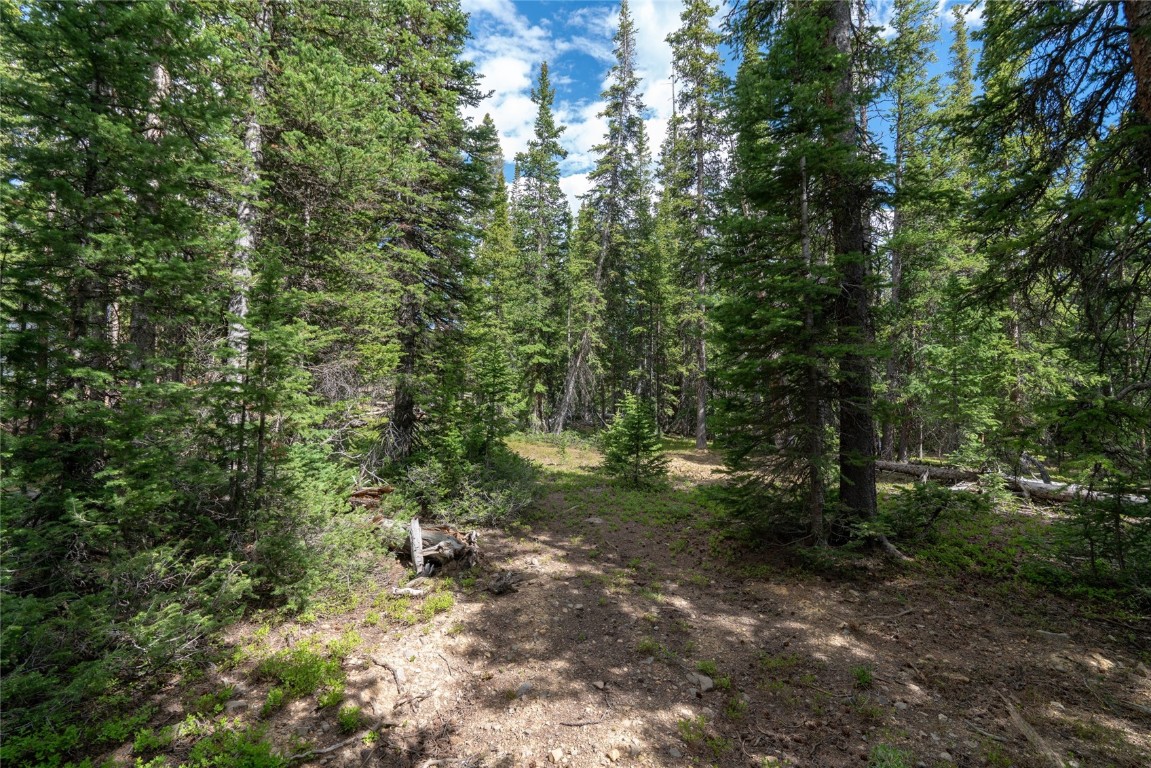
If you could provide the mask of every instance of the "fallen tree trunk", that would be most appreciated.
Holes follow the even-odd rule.
[[[1094,491],[1080,485],[1051,482],[1000,474],[1009,489],[1029,497],[1046,501],[1069,502],[1081,499],[1100,500],[1109,500],[1114,498],[1113,494]],[[924,481],[929,479],[955,483],[978,480],[982,475],[976,471],[959,468],[886,461],[876,461],[876,468],[881,471],[912,476]],[[1125,495],[1121,498],[1124,503],[1137,504],[1146,503],[1146,498],[1132,495]]]

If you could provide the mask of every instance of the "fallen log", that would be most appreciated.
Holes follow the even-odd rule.
[[[1114,498],[1113,494],[1095,491],[1080,485],[1044,481],[995,473],[989,474],[996,474],[1003,479],[1010,490],[1044,501],[1069,502],[1082,499],[1099,500],[1110,500]],[[924,480],[928,479],[944,481],[952,484],[978,481],[982,476],[979,472],[960,468],[886,461],[876,461],[877,470],[910,476]],[[1137,504],[1147,503],[1147,499],[1141,496],[1125,495],[1121,498],[1124,503]]]

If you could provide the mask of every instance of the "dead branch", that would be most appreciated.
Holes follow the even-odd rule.
[[[367,731],[382,728],[387,728],[398,727],[399,724],[391,721],[382,721],[373,724],[371,727],[364,728],[360,730],[355,734],[337,743],[325,748],[308,750],[285,758],[289,763],[301,761],[308,761],[316,757],[336,751],[343,748],[361,738]]]
[[[1003,693],[999,693],[1007,708],[1011,721],[1040,755],[1050,762],[1053,768],[1065,768],[1065,763],[1056,751],[1051,748],[1034,729],[1020,714]]]
[[[580,727],[599,724],[605,721],[602,718],[598,720],[593,720],[573,722],[561,722],[560,725],[570,727]]]
[[[1001,743],[1007,743],[1007,739],[989,732],[981,729],[969,721],[965,720],[961,720],[965,725],[976,733],[985,737]]]
[[[895,619],[909,614],[915,612],[916,608],[910,608],[895,614],[885,615],[879,615],[863,617],[858,620],[863,621],[874,621]]]
[[[397,690],[398,695],[403,696],[406,678],[402,670],[388,662],[377,657],[372,657],[372,661],[376,664],[387,669],[392,673]]]

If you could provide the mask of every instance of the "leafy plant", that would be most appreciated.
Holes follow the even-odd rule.
[[[421,614],[425,620],[429,620],[437,614],[449,611],[454,606],[454,596],[449,592],[438,592],[426,597],[421,608]]]
[[[273,686],[268,692],[260,711],[261,717],[266,717],[282,708],[286,700],[285,690],[281,687]]]
[[[910,768],[912,764],[912,758],[907,752],[886,744],[881,743],[873,746],[869,756],[868,768]]]
[[[699,743],[704,739],[706,731],[706,719],[701,715],[694,718],[682,718],[677,721],[677,730],[682,740],[689,745],[693,745]]]
[[[357,706],[345,706],[340,709],[337,715],[337,722],[342,733],[346,734],[350,734],[359,729],[364,720],[361,709]]]

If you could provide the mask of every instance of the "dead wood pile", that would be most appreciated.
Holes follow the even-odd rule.
[[[1000,474],[1009,489],[1026,497],[1055,502],[1069,502],[1081,499],[1100,500],[1112,500],[1114,495],[1092,490],[1080,485],[1046,481],[1004,474]],[[876,470],[916,477],[922,481],[935,480],[955,484],[975,482],[985,475],[978,472],[961,468],[887,461],[876,461]],[[1147,502],[1145,497],[1126,495],[1121,498],[1124,503],[1142,504]]]

